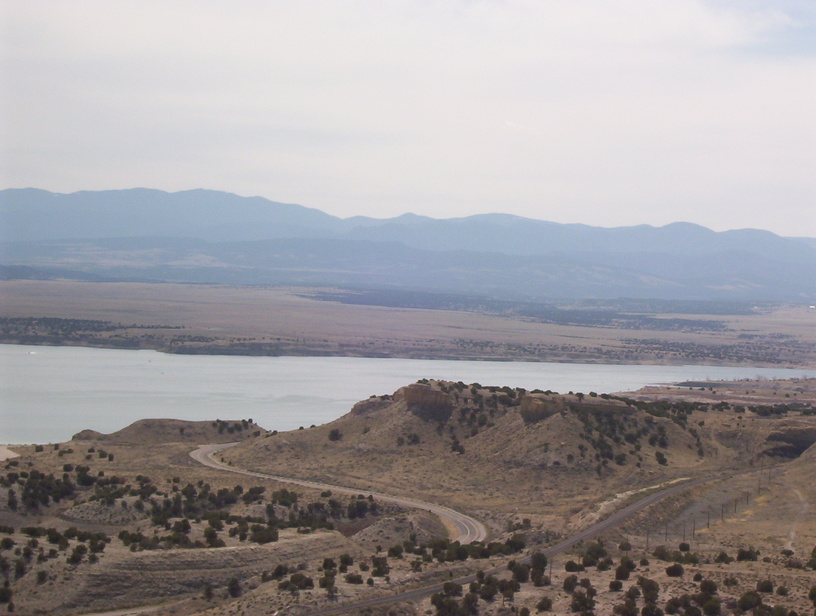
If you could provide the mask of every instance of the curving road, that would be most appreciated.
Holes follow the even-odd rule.
[[[719,473],[675,484],[657,491],[623,508],[572,536],[542,551],[549,559],[568,550],[579,542],[588,540],[618,525],[636,513],[666,498],[702,484],[727,477],[729,473]],[[422,600],[442,590],[443,582],[425,587],[350,603],[317,608],[308,613],[312,616],[334,616],[345,613],[358,613],[367,608],[401,602],[413,602]],[[462,543],[485,540],[486,532],[483,525],[475,520],[448,508],[410,499],[372,493],[378,499],[427,510],[454,524]],[[261,478],[321,489],[353,494],[359,494],[360,490],[248,471],[234,468],[217,461],[212,457],[216,453],[237,443],[223,445],[204,445],[189,454],[197,461],[213,468]],[[476,575],[451,580],[464,586],[476,580]],[[501,566],[484,573],[491,574],[506,572],[506,567]],[[736,475],[754,473],[754,469],[732,473]],[[530,563],[530,556],[518,560],[523,563]]]
[[[589,539],[614,527],[641,510],[668,497],[706,482],[722,478],[722,475],[715,475],[683,482],[653,493],[585,529],[577,534],[541,551],[549,559],[566,551],[580,541]],[[443,582],[433,585],[402,592],[349,603],[314,609],[308,616],[334,616],[346,613],[359,613],[368,608],[401,602],[417,602],[443,590]],[[466,586],[477,579],[475,574],[450,581]],[[493,575],[508,571],[505,565],[484,572],[488,575]],[[531,557],[520,558],[518,562],[529,564]]]
[[[373,496],[377,500],[388,502],[411,508],[426,510],[436,515],[446,522],[452,532],[451,539],[466,544],[476,541],[484,541],[487,536],[487,531],[483,524],[473,518],[447,507],[418,500],[317,482],[303,480],[235,468],[219,461],[214,458],[215,454],[237,444],[237,443],[203,445],[189,454],[192,458],[203,465],[216,469],[253,477],[287,483],[320,490],[328,490],[341,493],[355,495],[362,493]]]

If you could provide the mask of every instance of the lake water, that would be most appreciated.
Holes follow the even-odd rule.
[[[147,351],[13,345],[0,345],[0,443],[40,443],[63,442],[86,427],[105,433],[116,431],[141,418],[174,418],[190,420],[234,419],[251,418],[266,429],[286,430],[329,422],[347,412],[354,403],[373,394],[387,394],[422,377],[566,392],[607,392],[628,391],[650,384],[709,379],[816,377],[816,370],[699,366],[654,366],[349,358],[289,357],[186,356]]]

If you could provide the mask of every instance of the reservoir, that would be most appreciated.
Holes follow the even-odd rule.
[[[141,418],[172,418],[189,420],[252,419],[264,428],[283,431],[329,422],[348,412],[353,404],[372,395],[390,394],[402,386],[427,378],[544,390],[606,393],[630,391],[646,385],[691,380],[816,377],[816,370],[712,366],[621,365],[386,359],[335,357],[262,357],[174,355],[150,351],[118,350],[94,348],[0,345],[0,443],[61,443],[86,427],[104,433],[114,432]]]

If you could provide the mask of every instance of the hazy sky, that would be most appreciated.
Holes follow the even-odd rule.
[[[59,192],[144,186],[172,191],[202,187],[312,206],[336,215],[394,216],[408,211],[440,218],[503,211],[546,220],[613,226],[691,221],[719,230],[747,227],[765,228],[784,235],[816,235],[816,2],[812,0],[525,0],[163,1],[2,0],[2,187],[37,187]]]

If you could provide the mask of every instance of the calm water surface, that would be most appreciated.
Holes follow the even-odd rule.
[[[349,358],[198,356],[162,354],[158,352],[67,347],[0,345],[0,443],[36,443],[63,442],[85,427],[109,434],[141,418],[171,418],[198,420],[251,418],[264,428],[282,430],[325,423],[345,414],[354,403],[373,394],[386,394],[423,377],[557,391],[607,392],[628,391],[650,384],[707,379],[816,377],[816,370],[697,366],[654,366]]]

